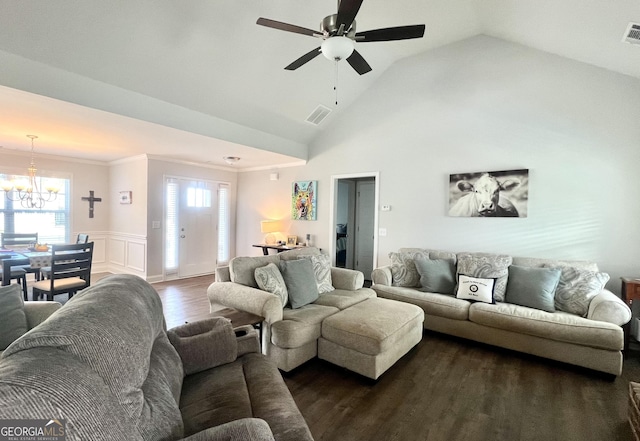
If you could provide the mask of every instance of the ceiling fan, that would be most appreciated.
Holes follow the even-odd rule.
[[[295,70],[313,59],[321,53],[328,59],[338,61],[346,58],[348,62],[357,73],[362,75],[372,70],[370,66],[354,47],[354,43],[401,40],[419,38],[424,36],[425,24],[394,27],[378,29],[361,32],[356,32],[356,25],[355,18],[364,0],[338,0],[338,9],[337,14],[329,15],[322,20],[320,32],[306,28],[261,17],[257,20],[257,24],[276,29],[324,39],[320,46],[307,53],[284,68],[288,70]]]

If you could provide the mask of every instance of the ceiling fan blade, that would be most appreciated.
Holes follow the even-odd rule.
[[[302,56],[293,62],[289,65],[284,68],[287,70],[295,70],[316,57],[321,53],[321,47],[319,47]]]
[[[305,35],[317,37],[323,35],[321,32],[298,26],[286,23],[264,18],[260,17],[257,21],[256,24],[276,29],[300,34]]]
[[[372,69],[368,63],[364,59],[358,51],[354,50],[352,54],[347,59],[348,62],[352,67],[358,74],[362,75],[371,71]]]
[[[402,40],[418,38],[423,38],[425,30],[425,24],[420,25],[414,25],[394,27],[378,29],[355,33],[355,38],[357,42],[366,42],[385,41]]]
[[[341,0],[339,6],[337,14],[336,23],[339,30],[342,26],[342,33],[348,31],[352,24],[362,4],[363,0]],[[340,32],[339,35],[343,35]]]

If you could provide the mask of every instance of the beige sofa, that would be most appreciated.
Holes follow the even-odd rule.
[[[319,257],[320,251],[316,248],[304,248],[274,255],[254,257],[237,257],[231,260],[229,268],[218,268],[215,282],[207,289],[212,311],[222,305],[253,313],[265,317],[262,326],[262,350],[281,370],[289,372],[315,356],[375,380],[422,339],[424,314],[420,308],[406,303],[377,298],[373,289],[363,287],[364,277],[362,273],[354,270],[330,267],[330,260],[327,256]],[[318,289],[320,293],[315,301],[312,296],[306,304],[292,305],[291,298],[280,297],[274,285],[266,287],[261,275],[260,284],[265,290],[259,289],[255,275],[258,268],[262,271],[276,264],[280,270],[290,262],[301,258],[319,261],[318,267],[313,269],[323,274],[311,274],[313,287],[305,287],[304,292],[312,292],[316,287],[325,286],[328,292]],[[330,281],[320,282],[330,273]],[[307,279],[302,271],[298,271],[298,276]]]
[[[418,286],[394,286],[393,273],[399,274],[399,263],[374,269],[372,276],[374,289],[379,297],[416,304],[425,311],[424,329],[431,330],[539,356],[620,376],[623,362],[622,352],[624,345],[623,325],[631,319],[631,311],[624,302],[605,288],[591,299],[585,316],[562,311],[549,312],[502,301],[490,304],[458,299],[454,295],[420,291]],[[552,267],[556,265],[598,272],[596,263],[580,261],[562,261],[547,259],[509,257],[510,265],[532,268]],[[413,256],[417,253],[422,253],[432,259],[448,259],[459,266],[456,258],[461,255],[445,251],[403,248],[396,254]]]

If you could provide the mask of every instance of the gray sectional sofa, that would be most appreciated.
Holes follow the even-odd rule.
[[[631,319],[631,312],[627,305],[613,293],[603,288],[609,276],[598,272],[598,266],[593,262],[527,258],[481,253],[462,253],[414,248],[402,248],[396,253],[391,253],[392,264],[373,270],[372,278],[377,296],[418,305],[425,311],[424,329],[431,330],[592,369],[619,376],[622,370],[624,339],[622,326]],[[495,288],[503,290],[494,303],[475,302],[455,297],[456,277],[469,272],[476,272],[467,275],[495,279]],[[540,288],[526,285],[526,280],[513,275],[519,271],[549,273],[547,269],[560,271],[560,277],[545,295],[548,303],[535,299]],[[436,262],[447,262],[454,271],[453,280],[448,277],[440,291],[454,290],[447,292],[431,292],[423,286],[439,286],[424,279],[444,277],[429,269]],[[576,278],[564,280],[571,272],[596,278],[595,285],[587,287]],[[585,294],[589,289],[596,289],[590,294]]]
[[[232,329],[229,320],[217,318],[191,323],[166,331],[160,298],[151,285],[136,276],[119,275],[108,277],[79,293],[41,324],[20,337],[5,350],[0,361],[0,419],[38,419],[64,423],[68,440],[275,440],[313,440],[308,427],[275,365],[259,353],[258,335],[252,327]]]

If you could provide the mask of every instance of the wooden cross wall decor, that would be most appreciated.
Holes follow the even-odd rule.
[[[92,190],[90,191],[89,192],[89,197],[82,197],[81,199],[84,201],[89,201],[89,218],[93,218],[94,216],[94,202],[101,202],[102,200],[103,199],[94,197],[94,191]]]

